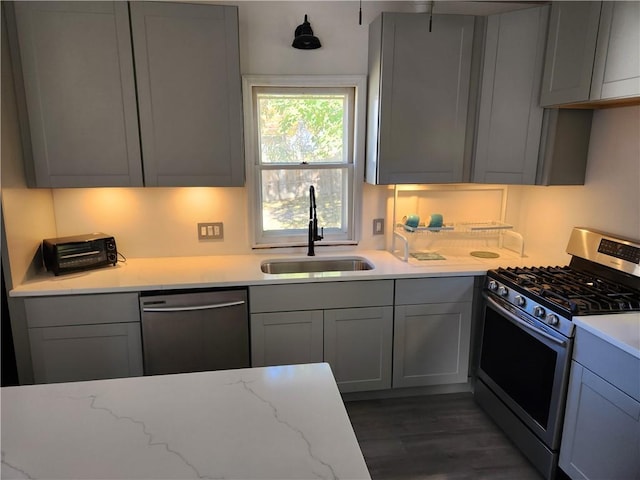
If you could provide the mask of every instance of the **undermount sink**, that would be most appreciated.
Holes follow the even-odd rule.
[[[375,267],[364,258],[358,257],[341,257],[330,259],[326,258],[320,259],[308,259],[304,258],[290,259],[277,259],[265,261],[261,265],[261,269],[263,273],[272,274],[280,274],[303,273],[357,271],[371,270]]]

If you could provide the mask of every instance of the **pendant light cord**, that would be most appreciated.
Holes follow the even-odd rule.
[[[433,0],[428,2],[429,10],[429,31],[431,34],[432,30],[432,21],[433,9],[435,1]]]
[[[360,0],[359,3],[359,25],[362,25],[362,0]]]

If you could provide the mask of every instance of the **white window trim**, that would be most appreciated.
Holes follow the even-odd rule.
[[[353,224],[352,229],[353,239],[337,241],[324,240],[317,245],[354,245],[358,243],[361,237],[362,190],[364,179],[366,118],[366,93],[367,79],[366,75],[244,75],[242,80],[243,84],[243,96],[246,186],[248,194],[248,211],[251,246],[255,249],[300,246],[306,245],[306,243],[272,244],[258,243],[257,232],[259,228],[257,224],[258,211],[261,207],[259,198],[256,198],[257,187],[256,168],[258,153],[255,112],[253,100],[253,87],[355,87],[354,112],[353,149],[353,174],[352,179],[353,196],[351,204]]]

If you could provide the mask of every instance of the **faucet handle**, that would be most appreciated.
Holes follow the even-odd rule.
[[[321,232],[318,238],[318,240],[322,240],[324,236],[324,227],[321,227]]]

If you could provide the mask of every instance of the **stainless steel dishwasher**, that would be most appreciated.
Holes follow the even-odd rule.
[[[145,375],[182,373],[200,371],[250,367],[249,341],[249,326],[246,289],[218,291],[203,291],[184,293],[143,294],[140,298],[142,318],[142,330],[144,369]]]

